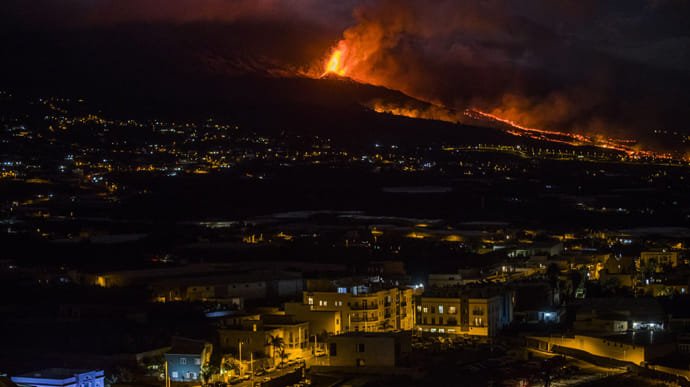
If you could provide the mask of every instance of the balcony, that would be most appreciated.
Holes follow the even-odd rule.
[[[378,317],[352,317],[351,319],[350,317],[350,322],[354,323],[369,322],[376,322],[379,320]]]
[[[378,309],[378,304],[365,304],[355,303],[350,305],[350,309],[355,310],[374,310]]]

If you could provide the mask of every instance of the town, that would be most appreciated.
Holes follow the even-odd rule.
[[[690,206],[690,168],[684,160],[632,158],[614,150],[536,142],[504,143],[373,143],[355,145],[330,137],[271,132],[220,119],[181,122],[108,117],[87,101],[55,97],[30,99],[3,92],[0,223],[2,302],[0,380],[3,386],[207,386],[365,385],[388,386],[445,385],[618,385],[688,385],[690,381]]]

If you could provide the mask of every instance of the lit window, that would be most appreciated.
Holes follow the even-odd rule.
[[[456,314],[457,311],[455,306],[450,306],[449,309],[449,314]]]
[[[438,312],[439,314],[443,314],[444,312],[444,307],[443,305],[439,305],[438,308]]]
[[[428,313],[428,308],[427,307],[423,307],[423,313]]]
[[[313,305],[314,303],[313,297],[308,297],[308,305]]]
[[[195,365],[201,365],[201,360],[202,359],[198,358],[193,359],[195,360]]]
[[[187,359],[183,357],[184,358],[180,358],[180,364],[182,365],[186,365],[187,363]]]
[[[176,379],[180,376],[179,375],[177,371],[173,371],[172,374],[172,378]]]

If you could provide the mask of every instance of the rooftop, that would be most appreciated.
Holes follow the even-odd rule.
[[[645,297],[608,297],[604,298],[589,298],[573,303],[579,307],[578,313],[596,312],[598,314],[609,314],[613,313],[629,315],[629,319],[636,319],[647,320],[652,319],[663,320],[665,316],[664,310],[657,299]]]
[[[604,339],[615,342],[632,345],[648,346],[650,345],[667,343],[674,340],[674,336],[667,333],[650,331],[644,331],[642,332],[632,332],[608,336],[603,337]]]
[[[392,338],[407,335],[411,335],[411,332],[407,331],[393,332],[358,332],[349,332],[343,333],[339,335],[331,336],[331,338],[342,338],[346,337],[361,338],[383,338],[388,337]]]
[[[174,337],[173,340],[172,347],[168,353],[171,354],[201,354],[203,351],[207,343],[205,341],[185,338],[179,337]]]
[[[422,297],[427,298],[488,298],[496,296],[506,291],[506,287],[494,284],[471,284],[473,285],[459,286],[437,287],[426,288]]]
[[[48,368],[40,370],[26,373],[18,375],[17,377],[28,378],[58,379],[62,380],[70,378],[78,374],[89,372],[88,370],[77,369],[57,368]]]

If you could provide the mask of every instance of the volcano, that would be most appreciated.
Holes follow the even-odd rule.
[[[472,144],[486,143],[497,144],[513,144],[526,142],[496,128],[464,125],[438,120],[413,118],[379,112],[372,107],[378,100],[396,106],[403,106],[422,111],[434,108],[431,104],[411,97],[398,91],[357,82],[351,79],[330,74],[320,79],[301,77],[268,77],[251,75],[239,77],[213,77],[184,85],[160,84],[153,88],[143,88],[134,92],[122,90],[115,86],[91,96],[92,101],[99,101],[99,107],[106,115],[121,116],[132,116],[145,119],[162,118],[173,120],[203,120],[210,117],[234,122],[261,133],[274,134],[286,132],[297,135],[322,136],[350,145],[368,146],[376,142],[416,145],[435,143]]]

